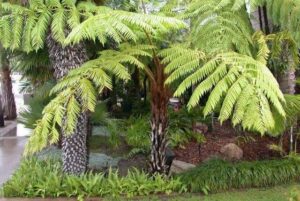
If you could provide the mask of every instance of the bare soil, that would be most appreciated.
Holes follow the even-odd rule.
[[[213,130],[205,134],[206,142],[200,145],[193,141],[186,144],[184,148],[178,148],[174,149],[175,154],[177,160],[181,160],[190,163],[194,164],[198,164],[210,158],[215,156],[219,156],[221,147],[229,143],[234,143],[238,145],[243,151],[243,160],[249,160],[247,161],[269,159],[281,157],[279,153],[270,149],[269,146],[272,144],[278,144],[280,139],[278,138],[267,136],[261,136],[260,134],[243,132],[233,128],[232,127],[229,122],[225,122],[222,126],[218,123],[215,124]],[[288,136],[285,136],[283,142],[285,151],[289,150],[288,149]],[[240,137],[245,136],[247,137]]]

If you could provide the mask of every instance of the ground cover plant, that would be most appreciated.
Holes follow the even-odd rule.
[[[47,160],[41,161],[34,158],[23,160],[19,168],[8,182],[4,185],[2,190],[5,197],[76,197],[80,198],[87,197],[123,196],[128,197],[162,193],[167,194],[174,192],[185,192],[186,189],[178,179],[167,179],[160,175],[151,176],[143,172],[136,170],[132,170],[124,177],[120,177],[116,171],[110,169],[108,172],[98,173],[88,173],[77,176],[63,174],[61,162],[56,160]]]
[[[299,181],[300,177],[300,161],[296,159],[265,160],[263,161],[242,162],[232,163],[218,159],[213,159],[191,170],[178,175],[178,176],[183,183],[187,185],[188,189],[192,192],[201,192],[205,193],[233,189],[256,187],[266,187]]]

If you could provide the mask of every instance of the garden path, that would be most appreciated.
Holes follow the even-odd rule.
[[[6,181],[7,181],[14,171],[18,166],[20,161],[27,138],[25,137],[10,136],[6,136],[4,137],[0,137],[0,186]]]
[[[23,126],[22,124],[17,123],[17,121],[5,121],[5,127],[0,129],[0,186],[11,176],[14,171],[18,166],[22,155],[27,138],[31,131]],[[22,76],[18,74],[12,74],[13,86],[13,92],[15,96],[15,99],[18,113],[25,107],[23,95],[20,91],[21,87],[20,83],[21,84],[20,80]]]

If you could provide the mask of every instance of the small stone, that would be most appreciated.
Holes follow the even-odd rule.
[[[173,160],[170,170],[170,173],[174,173],[176,174],[181,173],[188,170],[197,167],[193,164],[188,163],[181,161],[177,160]]]
[[[205,134],[208,132],[208,126],[205,124],[200,122],[196,122],[193,126],[193,131],[198,133]]]
[[[221,157],[226,160],[231,161],[238,161],[242,159],[243,155],[243,151],[240,147],[233,143],[228,143],[230,144],[227,144],[220,149]]]

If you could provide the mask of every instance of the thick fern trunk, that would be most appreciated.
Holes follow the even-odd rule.
[[[285,94],[295,94],[296,82],[296,78],[295,69],[292,67],[288,67],[288,69],[280,73],[279,77],[278,75],[278,80],[280,87],[281,91]]]
[[[87,138],[88,126],[87,114],[82,112],[79,116],[74,132],[71,134],[66,136],[62,129],[62,147],[63,157],[62,155],[63,163],[63,172],[70,174],[78,175],[85,172],[87,168],[87,147],[86,142]],[[65,76],[70,70],[78,67],[82,64],[87,60],[87,54],[85,45],[82,42],[76,45],[63,47],[52,38],[51,33],[47,38],[47,44],[49,51],[49,56],[51,61],[53,65],[55,76],[58,80]]]
[[[2,98],[4,111],[4,115],[6,119],[11,120],[16,119],[17,115],[16,109],[15,98],[13,92],[12,84],[11,73],[10,69],[8,65],[8,61],[1,64],[3,65],[1,68],[1,84]]]
[[[169,168],[166,163],[166,158],[167,138],[166,134],[168,123],[167,108],[169,99],[169,95],[168,90],[164,84],[165,78],[163,70],[163,66],[162,66],[157,59],[155,63],[156,65],[155,82],[151,81],[151,113],[152,111],[151,118],[151,155],[150,164],[151,172],[154,173],[166,174]]]

